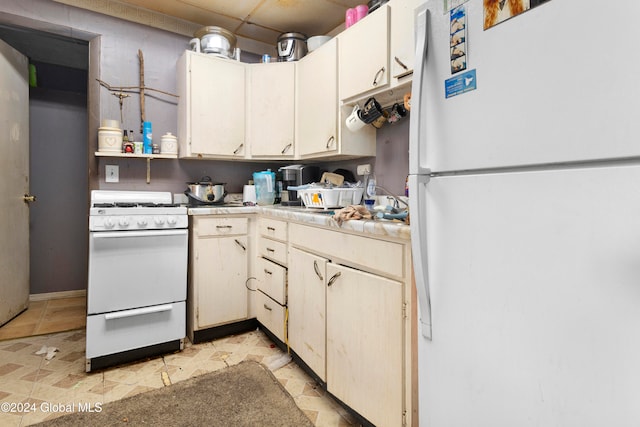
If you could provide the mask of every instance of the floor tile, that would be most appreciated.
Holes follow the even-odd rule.
[[[267,364],[274,358],[285,355],[261,331],[257,330],[195,345],[188,342],[182,351],[89,373],[85,373],[85,297],[33,303],[24,317],[14,326],[0,328],[0,402],[29,402],[35,405],[67,405],[71,403],[106,403],[180,382],[192,377],[219,370],[246,360],[254,360]],[[355,424],[352,418],[301,369],[293,361],[272,372],[315,426],[343,426]],[[63,415],[64,411],[54,413],[39,411],[19,414],[0,413],[1,427],[26,426]],[[35,318],[39,319],[36,327],[42,334],[25,337],[21,336],[6,338],[12,333],[29,333],[26,327],[36,328]],[[35,353],[44,348],[56,347],[57,351],[50,360]],[[77,329],[60,331],[55,329],[73,328]]]

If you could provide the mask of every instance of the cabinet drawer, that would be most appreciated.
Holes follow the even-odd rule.
[[[287,258],[287,247],[286,243],[281,242],[270,239],[264,237],[260,237],[259,242],[259,254],[265,257],[286,266]]]
[[[241,218],[217,217],[215,218],[194,218],[194,231],[196,235],[200,237],[205,236],[236,235],[242,235],[247,234],[248,228],[248,218]]]
[[[257,318],[259,322],[278,338],[285,343],[285,308],[258,290],[257,295]]]
[[[282,266],[261,257],[258,257],[258,270],[256,274],[258,281],[258,288],[263,292],[281,304],[286,306],[286,290],[287,270]]]
[[[258,224],[259,234],[270,238],[275,239],[282,241],[287,241],[287,222],[265,218],[260,218]]]
[[[124,310],[105,314],[87,315],[86,356],[89,359],[144,347],[184,338],[185,332],[186,306],[185,302],[177,302],[138,309]]]
[[[332,260],[337,259],[344,261],[357,267],[365,267],[362,269],[386,276],[401,278],[405,276],[404,265],[404,248],[402,244],[366,237],[338,232],[320,228],[306,226],[292,223],[289,229],[290,244],[297,247],[306,249],[312,252],[326,257]]]

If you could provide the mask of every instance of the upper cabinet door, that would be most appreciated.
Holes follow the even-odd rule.
[[[294,144],[294,100],[295,76],[295,62],[278,62],[280,63],[252,64],[248,66],[247,87],[247,141],[250,148],[251,156],[263,156],[281,159],[294,157],[295,153]]]
[[[346,100],[369,91],[381,88],[389,84],[389,66],[388,62],[389,50],[389,15],[388,6],[385,5],[352,26],[339,35],[339,95],[341,100]]]
[[[338,115],[337,84],[337,40],[334,38],[299,61],[297,65],[296,89],[296,139],[298,143],[298,151],[300,156],[333,154],[338,151],[338,134],[337,123]]]
[[[184,134],[181,128],[186,129],[186,141],[180,142],[187,145],[180,155],[188,157],[219,158],[245,158],[245,64],[235,61],[218,58],[210,55],[186,52],[189,59],[186,72],[188,83],[185,87],[178,82],[178,86],[186,88],[185,93],[180,92],[180,103],[184,103],[186,108],[179,108],[179,136]]]
[[[389,58],[391,85],[393,87],[402,84],[411,80],[414,66],[415,46],[414,34],[415,22],[414,12],[416,8],[425,0],[403,0],[389,2],[390,14],[390,53]]]

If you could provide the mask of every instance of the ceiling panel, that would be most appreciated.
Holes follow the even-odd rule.
[[[136,6],[205,26],[210,25],[219,26],[229,30],[240,36],[274,45],[279,34],[294,31],[303,32],[309,36],[329,33],[334,29],[344,23],[345,9],[367,2],[363,0],[201,0],[120,0],[120,2]],[[109,2],[118,3],[112,0],[101,0]]]
[[[176,2],[181,3],[201,9],[213,13],[237,18],[243,20],[250,15],[253,10],[261,4],[265,0],[238,0],[234,1],[224,0],[176,0]],[[161,3],[165,0],[158,2]]]
[[[267,26],[282,32],[301,32],[310,36],[313,35],[324,34],[330,31],[338,25],[344,20],[345,7],[325,0],[266,0],[254,13],[251,17],[251,21],[263,26]]]

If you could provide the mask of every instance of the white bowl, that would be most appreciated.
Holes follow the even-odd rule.
[[[315,50],[325,43],[329,41],[333,37],[329,36],[313,36],[307,39],[307,47],[309,52],[311,52]]]

